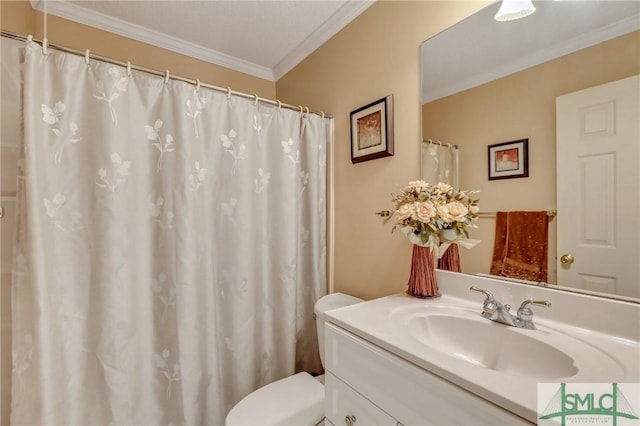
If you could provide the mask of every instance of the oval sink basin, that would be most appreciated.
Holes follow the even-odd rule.
[[[527,335],[532,330],[522,330],[493,322],[480,317],[477,319],[464,316],[441,314],[413,315],[407,322],[408,332],[414,338],[430,348],[478,366],[508,374],[514,374],[532,377],[538,380],[547,380],[573,376],[578,372],[572,357],[544,342]]]

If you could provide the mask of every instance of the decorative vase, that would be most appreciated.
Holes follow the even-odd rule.
[[[409,276],[407,294],[415,297],[424,298],[436,298],[442,296],[438,289],[434,257],[430,248],[413,244],[413,248],[410,278]]]
[[[438,261],[438,268],[444,270],[456,272],[461,272],[460,259],[459,254],[458,245],[454,243],[451,243],[445,252],[442,256]]]

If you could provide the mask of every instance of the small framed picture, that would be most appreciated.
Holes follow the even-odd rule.
[[[491,145],[488,148],[488,176],[489,180],[506,179],[513,178],[528,177],[528,139],[514,141]]]
[[[389,156],[393,156],[394,152],[393,135],[393,103],[392,94],[388,96],[351,112],[351,159],[352,163],[356,163]]]

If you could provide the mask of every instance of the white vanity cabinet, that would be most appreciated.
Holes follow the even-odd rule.
[[[326,362],[325,391],[325,410],[327,421],[336,426],[343,425],[361,426],[366,425],[425,425],[467,426],[532,425],[528,421],[481,398],[460,387],[429,372],[420,367],[333,324],[325,324],[325,358]]]

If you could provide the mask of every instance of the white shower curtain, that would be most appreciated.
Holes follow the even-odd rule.
[[[239,97],[135,71],[129,76],[123,67],[51,50],[45,55],[38,43],[26,42],[23,103],[25,156],[18,191],[19,217],[13,291],[13,354],[12,424],[73,425],[220,425],[235,402],[257,387],[300,370],[316,371],[320,369],[312,310],[315,302],[325,291],[325,180],[328,119],[270,106]]]
[[[439,182],[447,183],[451,185],[455,188],[459,188],[458,177],[458,148],[451,145],[441,145],[427,141],[423,141],[421,147],[421,179],[431,184],[435,184]]]

